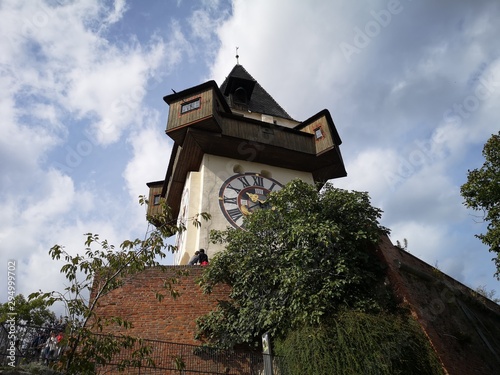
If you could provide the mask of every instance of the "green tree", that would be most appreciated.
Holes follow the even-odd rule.
[[[114,355],[125,349],[129,352],[128,357],[117,364],[119,368],[140,366],[144,364],[153,365],[149,356],[152,349],[142,344],[141,340],[123,333],[118,337],[107,335],[98,335],[107,327],[120,327],[124,333],[132,324],[118,316],[101,316],[96,313],[96,308],[103,297],[122,285],[124,279],[142,271],[147,267],[164,267],[159,263],[166,255],[165,251],[175,251],[175,247],[166,242],[167,238],[186,228],[183,224],[179,225],[173,220],[170,208],[162,201],[163,212],[147,219],[154,224],[154,228],[144,239],[126,240],[117,249],[106,240],[101,240],[97,234],[87,233],[84,253],[73,255],[62,246],[56,245],[50,249],[49,254],[55,260],[63,259],[65,263],[61,269],[69,284],[63,291],[39,292],[30,294],[30,301],[41,300],[48,306],[58,303],[64,303],[68,320],[65,342],[66,350],[58,363],[59,369],[69,374],[95,374],[97,365],[105,365],[111,361]],[[165,291],[175,298],[179,293],[173,288],[177,281],[175,277],[164,281]],[[208,220],[210,216],[204,212],[190,219],[196,226],[202,225],[200,219]],[[162,289],[156,295],[159,300],[165,297]],[[140,204],[147,204],[145,197],[140,197]]]
[[[13,307],[15,307],[15,319],[17,324],[39,326],[48,325],[52,325],[56,322],[56,317],[54,313],[48,309],[47,305],[42,298],[27,299],[21,294],[15,296],[12,302],[7,302],[3,304],[0,304],[0,322],[6,322],[12,315]]]
[[[257,345],[263,332],[269,332],[273,338],[285,337],[291,330],[305,325],[316,326],[329,320],[337,312],[347,308],[374,312],[380,310],[387,295],[382,283],[383,270],[374,250],[382,235],[389,233],[388,229],[378,224],[382,211],[371,206],[368,193],[340,190],[327,183],[319,192],[315,187],[299,180],[293,180],[279,192],[271,194],[267,202],[268,209],[260,210],[247,217],[244,231],[232,229],[211,233],[212,241],[226,244],[225,250],[215,255],[202,277],[201,284],[206,292],[210,292],[215,285],[222,283],[231,286],[230,300],[219,302],[217,309],[198,319],[198,337],[223,347],[232,347],[237,344]]]
[[[490,251],[497,254],[493,259],[496,265],[497,270],[495,275],[500,281],[500,132],[493,134],[485,144],[482,153],[486,161],[481,168],[468,171],[467,182],[461,186],[461,194],[464,199],[464,205],[477,211],[483,211],[483,220],[488,223],[486,233],[476,235],[484,244],[488,246]]]
[[[15,296],[7,302],[0,305],[0,323],[8,330],[9,334],[15,332],[15,345],[17,354],[22,354],[28,357],[35,354],[30,349],[34,336],[34,331],[33,327],[54,327],[56,324],[56,316],[48,307],[43,298],[27,299],[21,294]]]

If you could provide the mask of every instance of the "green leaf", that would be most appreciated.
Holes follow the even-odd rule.
[[[212,242],[225,244],[225,250],[212,257],[211,266],[205,270],[200,282],[204,292],[209,292],[218,284],[231,285],[232,304],[221,301],[216,310],[199,320],[198,336],[223,347],[231,347],[237,344],[259,345],[261,333],[267,331],[278,337],[303,324],[321,324],[329,314],[347,306],[358,308],[370,305],[377,309],[381,306],[371,303],[377,283],[383,286],[383,271],[375,254],[369,251],[388,230],[378,223],[382,211],[370,205],[368,194],[337,189],[327,183],[320,192],[313,186],[295,179],[278,192],[271,194],[268,198],[271,209],[257,211],[247,218],[245,230],[212,231],[210,236]]]

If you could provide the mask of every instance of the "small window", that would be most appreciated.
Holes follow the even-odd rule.
[[[159,205],[160,203],[161,195],[159,194],[155,195],[154,196],[153,201],[153,205]]]
[[[316,128],[315,127],[314,132],[316,140],[322,139],[324,136],[321,126],[320,126]]]
[[[181,114],[183,114],[200,108],[200,98],[198,98],[193,100],[192,100],[181,105]]]

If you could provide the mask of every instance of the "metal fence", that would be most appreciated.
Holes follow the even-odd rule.
[[[28,363],[40,360],[43,347],[41,344],[35,345],[35,339],[40,335],[43,337],[48,337],[51,331],[58,331],[62,328],[56,325],[43,327],[18,324],[13,325],[5,323],[0,323],[0,366],[16,365]]]
[[[147,356],[155,365],[147,365],[147,362],[140,367],[127,369],[128,374],[212,374],[245,374],[252,375],[262,374],[263,364],[263,354],[255,352],[224,350],[206,347],[153,340],[142,340],[142,345],[150,348],[151,353]],[[101,371],[106,372],[116,367],[122,360],[126,360],[130,358],[130,353],[136,348],[132,348],[127,350],[123,350],[117,355],[115,355],[110,365]]]
[[[135,347],[122,350],[113,356],[112,362],[105,366],[96,367],[96,374],[160,375],[199,375],[208,374],[245,375],[264,375],[264,363],[268,358],[262,353],[249,351],[225,350],[208,347],[168,342],[156,340],[147,340],[143,339],[140,344],[136,342]],[[40,334],[50,332],[55,327],[38,327],[17,325],[15,335],[10,335],[16,337],[14,348],[15,365],[37,361],[43,361],[41,349],[34,345],[36,337]],[[8,336],[12,328],[2,322],[0,326],[0,365],[12,364],[12,341]],[[134,351],[138,349],[139,345],[149,347],[149,353],[147,357],[150,361],[140,361],[140,366],[120,368],[124,361],[130,360]],[[279,357],[272,358],[274,375],[285,375],[280,369]],[[53,358],[57,362],[57,357]]]

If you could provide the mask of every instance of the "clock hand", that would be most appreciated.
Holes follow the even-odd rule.
[[[257,194],[250,193],[246,192],[247,196],[249,197],[252,202],[257,203],[263,204],[267,201],[265,200],[259,199],[259,195]]]
[[[256,203],[250,206],[248,206],[248,210],[249,208],[250,210],[254,208],[255,207],[259,207],[262,205],[258,202],[256,202]]]
[[[254,203],[259,201],[259,196],[258,194],[254,194],[252,193],[246,192],[247,196],[249,197],[252,202],[254,202]]]
[[[251,210],[250,212],[247,207],[245,205],[241,205],[240,207],[240,211],[245,215],[247,216],[251,214]]]

